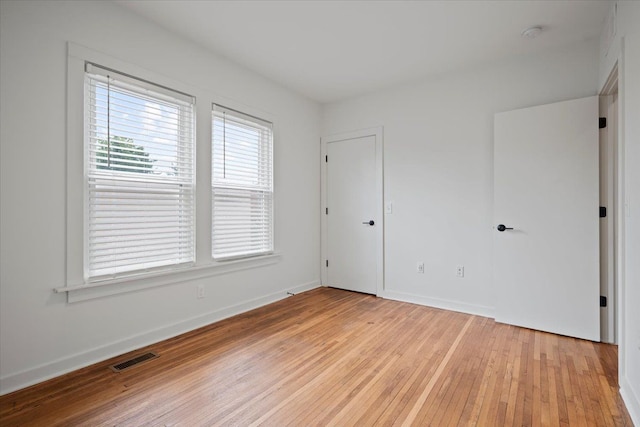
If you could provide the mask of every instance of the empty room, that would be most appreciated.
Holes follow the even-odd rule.
[[[640,426],[640,1],[390,1],[0,0],[0,426]]]

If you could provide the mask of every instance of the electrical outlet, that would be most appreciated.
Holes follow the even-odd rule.
[[[424,262],[418,262],[417,265],[417,272],[420,273],[424,273]]]
[[[197,298],[200,299],[204,298],[205,296],[204,286],[200,285],[198,285],[196,289],[197,289]]]
[[[464,277],[464,266],[460,265],[456,267],[456,276],[462,278]]]

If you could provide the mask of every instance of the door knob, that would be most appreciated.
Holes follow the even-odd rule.
[[[371,220],[367,222],[363,222],[363,224],[367,224],[371,226],[372,226],[376,223],[372,220]]]
[[[500,223],[497,227],[497,230],[501,232],[504,232],[506,230],[513,230],[513,228],[511,227],[506,227],[505,225],[501,224]]]

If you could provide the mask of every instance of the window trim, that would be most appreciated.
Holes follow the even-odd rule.
[[[182,269],[195,264],[197,237],[195,226],[197,201],[196,192],[196,125],[195,116],[197,103],[195,97],[109,68],[87,61],[85,65],[85,96],[83,108],[84,124],[83,144],[84,154],[84,207],[85,211],[84,222],[84,283],[93,283],[107,281],[114,281],[124,278],[154,275],[158,272],[169,272]],[[191,213],[187,218],[189,226],[180,225],[177,234],[181,236],[183,230],[188,233],[189,251],[178,250],[178,255],[188,257],[179,262],[168,262],[166,258],[161,265],[140,268],[139,262],[135,269],[127,269],[123,271],[91,275],[92,266],[90,256],[92,242],[91,223],[92,219],[91,210],[91,180],[111,180],[117,182],[139,183],[146,181],[156,186],[178,188],[179,195],[189,194]],[[114,91],[124,90],[137,96],[170,103],[180,109],[180,123],[184,120],[182,107],[188,108],[188,130],[177,132],[176,150],[186,149],[191,154],[184,163],[188,170],[188,178],[177,176],[173,179],[165,177],[133,175],[129,172],[101,171],[91,165],[91,153],[96,151],[91,146],[91,117],[99,118],[98,113],[92,110],[93,103],[89,99],[93,87],[103,78],[109,79],[110,74],[114,79]],[[149,192],[139,191],[140,197],[147,197]],[[177,244],[179,246],[187,243],[179,238]],[[110,268],[120,269],[120,263]],[[101,117],[110,122],[109,115]],[[151,237],[147,234],[141,233],[140,237]],[[179,209],[186,208],[181,203]]]
[[[67,59],[66,92],[67,96],[66,119],[66,214],[65,282],[52,285],[53,292],[66,294],[69,303],[156,287],[187,282],[203,278],[271,265],[281,262],[283,255],[275,245],[273,254],[258,257],[225,261],[212,261],[211,256],[211,239],[203,236],[211,236],[211,104],[218,103],[264,118],[274,124],[273,134],[277,133],[275,115],[247,105],[204,88],[192,86],[103,53],[68,41],[67,46]],[[196,222],[196,259],[194,265],[174,270],[87,283],[84,278],[84,181],[84,75],[86,62],[95,63],[185,93],[193,94],[197,99],[195,111],[196,159],[195,171],[196,177]],[[274,230],[276,220],[274,207]],[[277,162],[274,155],[274,167]],[[274,202],[277,195],[274,190]]]
[[[212,169],[210,185],[211,205],[211,215],[210,217],[211,231],[210,235],[211,247],[210,257],[215,262],[226,262],[259,257],[274,253],[276,248],[275,229],[275,170],[274,166],[275,160],[275,127],[272,121],[232,108],[214,102],[211,104],[210,121],[211,134],[210,143],[211,162],[210,163]],[[271,204],[269,216],[270,223],[269,226],[271,234],[270,250],[257,253],[226,256],[216,258],[214,254],[214,233],[213,229],[214,219],[214,200],[213,196],[215,187],[214,183],[213,168],[214,158],[213,129],[216,113],[216,109],[223,111],[228,111],[237,114],[239,118],[246,118],[254,120],[259,125],[268,125],[270,132],[270,147],[269,145],[271,165],[270,164],[271,174],[269,178],[271,182]],[[229,189],[234,187],[225,187]]]
[[[54,293],[67,293],[68,303],[85,301],[91,299],[162,286],[171,285],[189,281],[222,275],[277,264],[282,260],[282,253],[275,252],[270,254],[248,258],[214,262],[207,264],[190,266],[177,269],[161,271],[143,275],[131,276],[100,282],[80,283],[54,288]]]

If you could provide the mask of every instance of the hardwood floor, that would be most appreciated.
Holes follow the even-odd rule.
[[[461,426],[545,425],[555,426],[633,426],[618,392],[616,347],[496,323],[491,319],[392,301],[329,288],[322,288],[307,292],[20,391],[0,397],[0,422],[1,426],[106,425],[141,426],[263,425],[278,426],[368,426],[372,425]],[[156,351],[160,357],[116,374],[107,366],[146,351]]]

